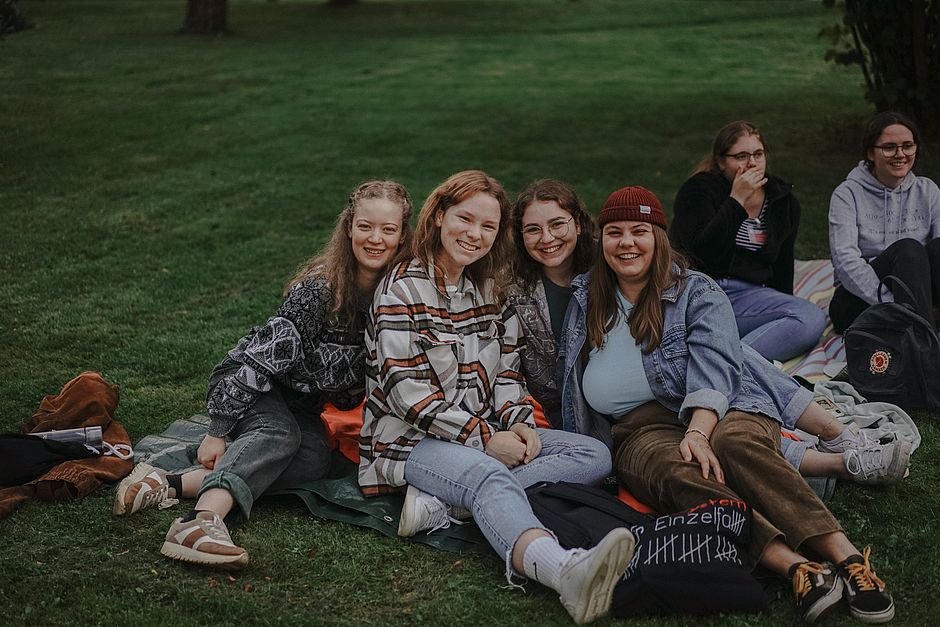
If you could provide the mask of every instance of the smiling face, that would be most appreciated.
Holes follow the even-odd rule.
[[[435,262],[443,269],[447,283],[456,284],[465,268],[484,257],[491,249],[499,231],[501,212],[499,200],[488,194],[479,192],[435,215],[435,224],[440,230],[440,249],[435,252]]]
[[[909,156],[905,155],[900,149],[896,150],[892,156],[885,156],[881,148],[873,147],[868,150],[868,159],[873,163],[872,170],[873,175],[885,186],[894,189],[911,170],[915,161],[916,153]],[[888,144],[900,145],[914,142],[914,136],[912,130],[901,124],[893,124],[884,128],[874,145],[881,146]]]
[[[621,291],[630,302],[636,302],[640,292],[647,283],[655,249],[655,241],[653,229],[658,227],[646,222],[628,221],[614,221],[605,224],[601,234],[604,259],[616,276]]]
[[[580,226],[571,214],[565,210],[554,200],[535,200],[523,211],[522,224],[523,242],[526,250],[530,257],[542,266],[548,275],[556,274],[569,280],[578,236],[580,232]]]
[[[360,201],[355,211],[349,231],[353,253],[361,273],[383,273],[398,250],[402,234],[402,208],[384,198],[373,198]]]
[[[766,155],[764,146],[758,135],[746,134],[738,138],[718,161],[720,171],[729,181],[733,181],[738,171],[742,171],[757,168],[762,177],[766,169]],[[746,156],[742,161],[734,156]],[[759,153],[755,157],[754,153]]]

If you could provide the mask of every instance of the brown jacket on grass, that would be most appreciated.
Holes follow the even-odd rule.
[[[104,441],[114,445],[121,444],[130,445],[130,439],[124,427],[113,418],[119,399],[119,387],[110,384],[97,372],[83,372],[64,386],[58,395],[46,395],[41,402],[39,409],[22,429],[24,433],[97,426],[102,428]],[[123,460],[113,456],[98,456],[89,458],[64,462],[54,467],[43,475],[23,485],[0,488],[0,519],[7,517],[22,502],[31,498],[52,501],[80,498],[89,494],[106,482],[115,482],[129,474],[133,467],[133,459]]]

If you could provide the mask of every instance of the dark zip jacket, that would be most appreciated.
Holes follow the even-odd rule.
[[[675,199],[673,221],[668,231],[673,247],[688,258],[692,267],[716,279],[731,278],[758,285],[765,285],[787,294],[793,294],[794,256],[794,245],[800,219],[800,205],[792,191],[793,186],[770,174],[765,189],[767,204],[764,219],[767,237],[761,250],[751,252],[735,245],[735,236],[740,226],[748,216],[743,207],[730,197],[731,183],[720,173],[703,172],[694,175],[683,184]]]

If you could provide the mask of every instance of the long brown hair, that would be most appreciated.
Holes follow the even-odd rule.
[[[358,271],[358,264],[352,250],[351,227],[357,211],[363,201],[374,199],[385,199],[399,207],[402,212],[402,226],[399,250],[407,249],[410,245],[411,231],[410,219],[413,209],[409,193],[400,183],[389,180],[373,180],[362,183],[349,195],[346,205],[337,218],[330,240],[322,250],[303,264],[288,284],[284,296],[297,284],[310,277],[320,276],[326,279],[334,293],[333,314],[346,320],[356,329],[358,322],[357,310],[358,302],[358,291],[356,282]]]
[[[720,129],[713,143],[711,154],[705,156],[693,169],[690,175],[697,174],[703,172],[720,173],[719,161],[742,136],[755,136],[761,143],[765,152],[769,150],[766,142],[757,127],[748,122],[740,120],[727,124]]]
[[[398,261],[417,259],[430,269],[434,264],[434,258],[441,248],[440,228],[435,223],[435,217],[478,193],[484,193],[496,199],[500,208],[500,215],[498,231],[492,247],[486,255],[466,268],[465,272],[475,285],[481,287],[486,279],[496,278],[493,296],[498,300],[502,298],[508,274],[504,271],[510,258],[512,242],[509,232],[510,216],[510,204],[504,188],[497,180],[478,170],[469,170],[456,173],[436,187],[427,198],[419,212],[410,253],[402,252]]]
[[[573,254],[573,276],[585,272],[591,268],[593,260],[597,229],[593,218],[582,201],[571,187],[563,182],[551,179],[542,179],[530,183],[518,196],[512,211],[512,234],[516,249],[513,257],[512,270],[513,278],[525,286],[530,286],[541,276],[541,265],[528,254],[522,232],[524,214],[529,205],[537,201],[554,201],[564,210],[573,216],[580,230]]]
[[[627,321],[633,337],[646,355],[658,347],[662,339],[664,319],[661,295],[666,288],[677,283],[680,288],[685,275],[686,263],[682,256],[673,250],[665,230],[653,225],[654,249],[647,282],[641,291]],[[616,275],[607,263],[603,253],[603,229],[595,249],[595,264],[588,288],[587,328],[589,349],[603,346],[606,334],[613,328],[621,315],[616,292],[619,288]],[[677,276],[674,272],[674,264],[680,268]]]

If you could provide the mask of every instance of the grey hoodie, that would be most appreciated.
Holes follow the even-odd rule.
[[[868,262],[900,239],[911,238],[923,243],[940,236],[940,190],[932,180],[909,173],[895,189],[885,187],[867,168],[862,161],[832,193],[829,211],[829,240],[836,285],[842,285],[850,292],[872,304],[878,302],[877,292],[880,280]],[[893,295],[885,287],[882,291],[882,301],[893,301]]]

